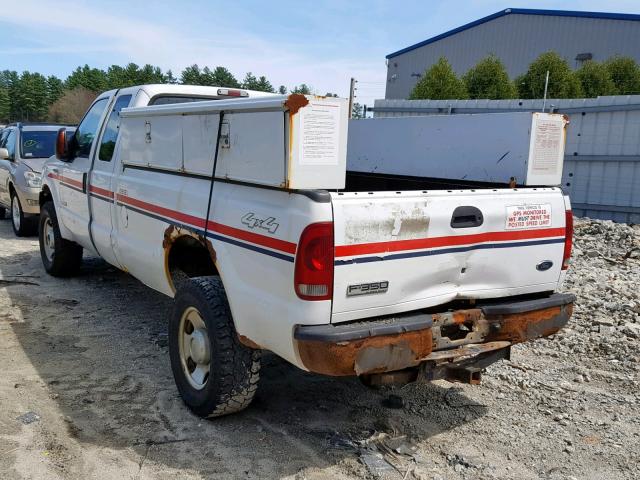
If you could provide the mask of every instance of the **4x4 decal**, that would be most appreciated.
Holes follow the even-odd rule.
[[[252,229],[258,228],[266,230],[272,234],[276,232],[279,227],[279,223],[275,223],[276,217],[270,217],[263,219],[257,218],[253,212],[251,212],[244,215],[241,220],[242,223]]]

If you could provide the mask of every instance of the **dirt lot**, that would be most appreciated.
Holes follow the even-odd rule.
[[[165,318],[171,301],[97,259],[87,258],[81,276],[68,280],[53,279],[42,271],[36,238],[15,239],[8,220],[1,220],[0,225],[0,473],[1,479],[247,478],[345,479],[349,478],[432,479],[627,479],[640,478],[640,229],[599,222],[579,222],[576,256],[567,287],[580,296],[571,327],[555,337],[515,348],[511,360],[491,367],[478,387],[441,382],[410,385],[394,391],[371,391],[354,379],[330,379],[305,373],[267,354],[258,398],[246,412],[208,422],[189,414],[174,389],[168,356]]]

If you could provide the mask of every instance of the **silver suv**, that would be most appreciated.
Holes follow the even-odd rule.
[[[55,154],[55,145],[58,129],[67,127],[62,125],[16,123],[6,126],[0,135],[0,218],[5,218],[7,208],[11,213],[11,218],[14,231],[18,236],[23,236],[35,234],[37,230],[37,216],[40,212],[39,205],[39,194],[41,186],[41,173],[43,165],[46,159]]]

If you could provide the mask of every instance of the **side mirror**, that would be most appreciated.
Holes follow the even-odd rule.
[[[64,161],[68,161],[71,159],[70,150],[69,146],[70,138],[67,133],[68,133],[66,128],[60,128],[57,134],[56,143],[56,157],[60,160]]]
[[[9,154],[8,149],[4,148],[0,148],[0,160],[5,160],[9,159]]]

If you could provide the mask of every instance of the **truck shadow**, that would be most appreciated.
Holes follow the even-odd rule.
[[[9,323],[20,344],[65,420],[67,430],[57,437],[69,437],[80,443],[125,450],[130,448],[150,462],[177,469],[190,469],[205,476],[256,478],[272,478],[295,474],[303,468],[330,468],[348,457],[358,458],[358,443],[379,431],[393,436],[406,435],[410,442],[425,443],[433,436],[485,415],[486,408],[473,402],[456,388],[446,388],[440,384],[413,384],[394,391],[369,389],[353,378],[329,378],[304,372],[271,354],[265,353],[259,393],[253,404],[242,413],[209,421],[202,420],[190,413],[180,400],[170,371],[166,331],[166,320],[172,300],[146,287],[130,276],[95,258],[86,258],[80,276],[70,279],[54,279],[42,270],[36,243],[32,239],[16,240],[6,222],[0,222],[0,243],[16,245],[15,252],[4,252],[0,258],[0,277],[14,307],[0,321]],[[391,392],[404,400],[401,408],[393,409],[383,405]],[[18,387],[28,389],[29,381]],[[56,438],[64,446],[65,438]]]

